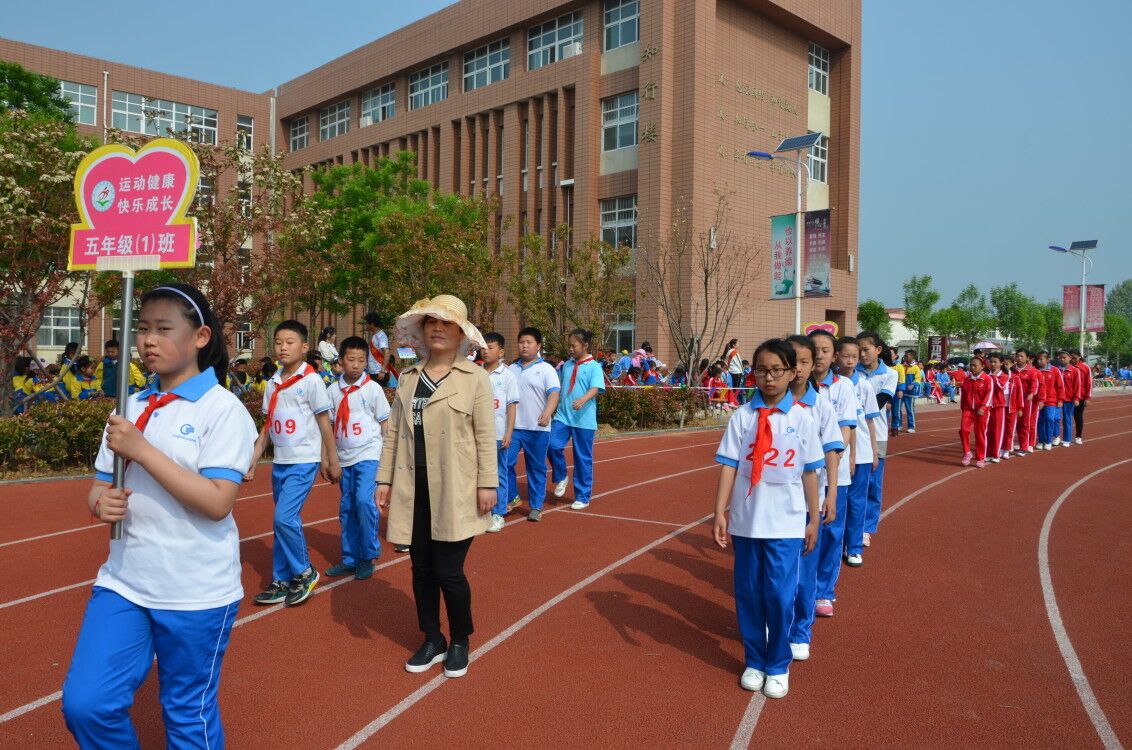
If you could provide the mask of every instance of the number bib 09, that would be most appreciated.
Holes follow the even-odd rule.
[[[772,446],[764,455],[761,481],[771,484],[788,484],[799,480],[803,472],[802,457],[801,458],[802,444],[796,432],[774,434]],[[752,474],[752,461],[758,426],[756,421],[748,431],[744,439],[744,453],[740,461],[738,470],[741,475],[750,478]]]
[[[301,424],[301,414],[298,409],[276,408],[273,414],[271,423],[267,425],[273,445],[280,447],[293,447],[299,445],[304,437],[300,430]]]

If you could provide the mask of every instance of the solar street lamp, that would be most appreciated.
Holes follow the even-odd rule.
[[[1064,254],[1068,254],[1082,259],[1082,276],[1080,292],[1079,349],[1083,357],[1085,356],[1087,279],[1087,270],[1091,269],[1092,261],[1087,255],[1087,251],[1095,249],[1099,243],[1095,240],[1089,241],[1074,241],[1069,248],[1050,244],[1049,249]]]

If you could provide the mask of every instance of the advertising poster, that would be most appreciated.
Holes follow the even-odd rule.
[[[772,282],[771,299],[789,299],[794,297],[795,271],[794,265],[795,243],[795,214],[771,217],[771,240]]]
[[[826,209],[806,212],[804,237],[805,249],[804,297],[818,297],[829,296],[831,292],[830,271],[831,262],[830,233],[830,211]]]

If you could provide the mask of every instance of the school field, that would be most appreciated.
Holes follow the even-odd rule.
[[[1132,397],[1103,392],[1088,407],[1086,442],[977,469],[959,466],[956,411],[923,411],[917,433],[890,441],[883,521],[863,567],[842,572],[835,618],[817,620],[811,660],[792,666],[789,696],[773,702],[738,688],[741,659],[731,588],[732,560],[712,543],[708,524],[718,468],[712,459],[720,430],[609,438],[595,446],[595,495],[589,512],[570,511],[571,492],[536,525],[513,513],[504,532],[476,539],[467,562],[476,624],[470,673],[447,681],[438,669],[420,676],[404,672],[403,662],[419,644],[407,557],[384,545],[376,576],[366,582],[324,579],[312,598],[299,608],[242,606],[223,670],[220,700],[230,748],[605,748],[669,747],[1132,748],[1131,648],[1132,596]],[[86,479],[0,485],[0,571],[0,748],[72,747],[60,710],[60,691],[93,576],[106,555],[108,529],[86,522]],[[257,593],[270,578],[271,508],[269,471],[244,488],[234,512],[241,532],[245,590]],[[321,570],[338,560],[337,490],[320,483],[304,510],[312,558]],[[144,747],[163,747],[155,670],[138,695],[134,715]]]

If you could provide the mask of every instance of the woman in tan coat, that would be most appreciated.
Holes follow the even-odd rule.
[[[469,637],[473,633],[470,586],[462,568],[474,536],[487,530],[498,484],[492,386],[485,372],[464,357],[470,348],[485,346],[481,333],[467,320],[466,305],[455,296],[441,295],[417,303],[397,321],[396,331],[399,342],[421,351],[424,361],[403,370],[393,402],[378,475],[377,503],[388,510],[387,537],[391,543],[410,546],[414,592],[420,628],[426,641],[406,663],[406,671],[423,672],[442,661],[446,677],[460,677],[468,671]],[[440,630],[439,607],[441,593],[446,603],[451,643],[446,642]]]

